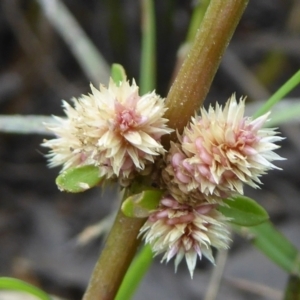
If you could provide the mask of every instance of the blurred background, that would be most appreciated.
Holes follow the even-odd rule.
[[[34,284],[48,292],[64,299],[74,300],[81,299],[96,260],[100,252],[103,239],[96,233],[107,227],[108,215],[118,206],[118,195],[116,187],[104,191],[94,189],[79,195],[59,192],[54,181],[60,169],[47,169],[45,155],[47,151],[39,146],[47,134],[25,134],[1,132],[0,140],[0,275],[16,277]],[[115,0],[63,1],[63,6],[74,18],[106,62],[99,67],[95,63],[95,74],[88,74],[76,57],[76,51],[81,51],[81,56],[90,57],[83,47],[76,50],[71,42],[78,32],[67,22],[59,29],[56,22],[64,21],[63,16],[51,16],[51,10],[57,1],[52,0],[1,0],[0,5],[0,115],[62,115],[61,99],[67,100],[89,92],[89,83],[107,83],[107,71],[112,63],[119,63],[124,66],[129,78],[139,78],[141,39],[141,1],[129,0],[119,1]],[[223,59],[207,98],[206,104],[226,101],[234,91],[238,97],[247,94],[250,106],[265,100],[300,68],[300,0],[251,0]],[[142,283],[134,299],[138,300],[157,299],[187,300],[200,299],[280,299],[288,276],[250,245],[250,241],[233,235],[233,243],[229,253],[223,253],[217,258],[225,267],[220,285],[210,284],[213,272],[222,272],[222,267],[214,267],[204,260],[198,263],[194,277],[191,281],[184,261],[175,275],[173,263],[162,266],[157,258]],[[264,185],[262,190],[247,189],[245,194],[258,200],[269,212],[273,222],[300,248],[300,211],[299,188],[300,143],[299,118],[280,125],[280,130],[286,138],[279,153],[288,160],[277,163],[284,171],[273,171],[262,179]],[[178,51],[185,40],[195,1],[164,0],[155,2],[157,45],[157,92],[165,97],[170,86]],[[300,87],[292,91],[283,103],[287,107],[300,102]],[[6,300],[8,296],[0,291],[0,299]],[[208,293],[220,289],[216,296]],[[10,299],[26,299],[19,296]],[[69,42],[63,35],[69,36]]]

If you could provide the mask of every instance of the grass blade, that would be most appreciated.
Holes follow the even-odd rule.
[[[51,298],[48,294],[36,287],[30,284],[18,279],[6,277],[1,277],[0,280],[0,289],[7,290],[11,290],[29,293],[29,294],[33,295],[42,300],[51,300]]]
[[[266,113],[271,110],[272,107],[284,97],[300,83],[300,70],[294,74],[285,84],[278,89],[278,91],[273,94],[267,101],[253,116],[253,118],[256,118]]]
[[[270,221],[268,221],[259,225],[245,228],[237,227],[233,227],[238,229],[238,230],[242,235],[251,236],[253,245],[256,247],[272,261],[280,267],[287,272],[291,274],[300,275],[299,268],[300,267],[296,268],[297,264],[297,258],[299,253],[296,247],[283,235],[276,229]]]
[[[140,77],[140,91],[142,95],[154,89],[156,84],[155,82],[156,62],[156,43],[155,26],[155,22],[154,5],[152,0],[141,0],[142,10],[142,47],[141,54]]]
[[[131,299],[133,295],[141,280],[144,276],[151,264],[153,259],[153,254],[149,245],[145,245],[141,250],[132,263],[126,274],[122,283],[115,299],[116,300]]]

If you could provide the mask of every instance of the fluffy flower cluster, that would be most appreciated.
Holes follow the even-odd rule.
[[[200,202],[205,198],[207,202],[218,202],[222,199],[236,193],[243,194],[243,184],[247,184],[255,188],[261,183],[259,179],[267,170],[277,168],[271,161],[283,159],[273,151],[280,147],[274,143],[282,140],[273,128],[262,128],[270,113],[268,113],[256,119],[244,117],[245,100],[241,99],[238,104],[233,94],[223,109],[218,103],[214,110],[211,106],[207,112],[203,107],[200,116],[196,116],[185,130],[181,138],[181,144],[173,144],[168,156],[168,165],[165,171],[164,178],[172,178],[177,188],[171,187],[171,192],[178,201],[183,202],[186,194],[197,195]]]
[[[192,206],[178,203],[173,197],[166,197],[161,200],[159,208],[151,214],[147,221],[141,229],[141,234],[145,232],[145,242],[150,244],[155,255],[164,253],[162,260],[167,262],[175,256],[175,271],[184,256],[192,278],[198,256],[201,260],[202,254],[214,264],[214,259],[212,253],[212,246],[218,249],[227,249],[230,240],[228,231],[225,225],[227,218],[217,211],[215,205],[205,203],[202,205]]]
[[[148,220],[142,229],[145,241],[150,243],[155,254],[165,253],[162,259],[168,261],[175,256],[175,268],[184,256],[192,277],[195,266],[197,256],[201,258],[202,254],[213,262],[211,251],[212,246],[218,249],[227,248],[230,240],[226,225],[227,220],[217,209],[218,205],[223,205],[223,199],[238,194],[243,194],[243,183],[256,188],[260,182],[260,176],[265,174],[268,169],[278,168],[270,162],[283,159],[273,151],[280,147],[274,144],[282,139],[273,128],[263,128],[269,114],[264,115],[256,119],[244,117],[245,100],[241,99],[237,104],[234,94],[223,108],[217,104],[214,110],[211,106],[207,112],[203,107],[199,116],[194,117],[181,136],[178,143],[171,143],[171,147],[166,157],[166,166],[162,173],[162,178],[168,192],[171,196],[162,199],[159,208],[152,212]]]
[[[217,210],[218,206],[223,204],[223,199],[238,194],[243,194],[243,185],[247,184],[256,188],[260,182],[260,178],[267,170],[277,168],[271,161],[283,159],[273,151],[279,147],[275,143],[282,139],[273,128],[264,128],[263,124],[267,121],[269,113],[255,119],[244,117],[245,100],[241,99],[238,104],[233,94],[223,109],[218,103],[214,110],[211,106],[207,111],[202,107],[200,115],[193,117],[177,143],[171,143],[170,149],[164,159],[165,166],[162,171],[162,180],[156,180],[166,192],[157,209],[152,211],[146,223],[141,229],[140,234],[151,246],[156,255],[163,253],[162,261],[168,261],[175,257],[175,269],[184,256],[192,277],[197,258],[204,256],[214,263],[211,248],[226,249],[230,243],[229,233],[226,226],[228,219]],[[124,81],[117,85],[111,80],[107,88],[101,84],[100,91],[91,86],[92,93],[73,100],[74,107],[65,102],[63,104],[67,118],[56,118],[59,125],[48,125],[49,129],[56,134],[57,138],[44,142],[43,146],[51,148],[48,158],[51,166],[63,165],[63,169],[85,165],[95,165],[99,167],[100,176],[119,179],[124,186],[137,174],[148,175],[155,159],[166,152],[160,141],[162,136],[173,131],[166,126],[167,121],[163,116],[166,110],[163,99],[153,92],[140,97],[135,82],[130,85],[128,81]],[[161,175],[155,174],[154,178]]]
[[[128,81],[122,81],[118,87],[111,79],[108,88],[100,84],[100,91],[91,86],[92,94],[84,95],[78,99],[73,99],[74,107],[63,101],[64,110],[67,115],[67,119],[55,117],[59,121],[59,125],[48,125],[49,129],[56,134],[58,138],[43,142],[43,146],[52,148],[48,156],[51,166],[63,165],[63,170],[73,167],[90,164],[99,166],[100,176],[125,178],[130,178],[134,172],[144,173],[149,172],[149,168],[154,161],[155,157],[165,152],[160,142],[160,137],[173,131],[166,126],[167,121],[163,116],[165,111],[164,100],[153,92],[139,97],[138,88],[134,80],[131,86]]]

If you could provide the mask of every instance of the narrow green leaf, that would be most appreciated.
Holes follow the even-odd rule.
[[[284,107],[280,107],[280,109],[272,111],[271,118],[265,125],[265,126],[270,127],[275,127],[288,122],[299,122],[300,120],[300,103],[295,101],[293,103],[289,103]]]
[[[256,118],[270,111],[273,106],[284,97],[300,83],[300,70],[294,74],[287,82],[278,89],[278,91],[273,94],[267,101],[252,117]]]
[[[142,49],[141,54],[140,77],[140,91],[142,95],[154,89],[155,87],[156,58],[156,48],[155,38],[156,40],[155,31],[155,20],[154,7],[153,0],[141,0],[142,12]]]
[[[132,299],[132,297],[141,280],[149,268],[152,262],[153,258],[153,254],[149,245],[146,245],[138,254],[130,266],[125,276],[117,294],[115,300]]]
[[[42,300],[51,300],[51,298],[48,294],[36,287],[32,285],[21,280],[7,277],[0,277],[0,290],[12,290],[21,292],[25,292],[37,297],[38,298]]]
[[[252,237],[252,243],[263,253],[272,261],[284,270],[292,274],[300,276],[299,259],[299,253],[296,247],[283,235],[276,229],[270,221],[268,221],[259,225],[245,228],[237,227],[239,226],[233,227],[238,230],[238,232],[247,237]]]
[[[220,206],[219,209],[225,216],[231,219],[229,222],[238,225],[247,227],[257,225],[265,221],[269,218],[268,214],[264,208],[260,206],[257,202],[252,199],[245,196],[237,196],[230,199],[224,200],[225,206]]]
[[[97,185],[101,182],[102,178],[99,177],[99,171],[98,167],[90,165],[75,168],[71,168],[65,171],[59,175],[56,179],[56,183],[58,187],[61,191],[64,191],[73,193],[77,193],[82,192],[91,188]]]
[[[193,41],[201,23],[204,17],[206,11],[209,4],[210,0],[200,0],[202,1],[197,1],[197,2],[194,7],[191,19],[189,26],[188,31],[186,42],[190,43],[193,42]]]
[[[142,218],[148,217],[151,211],[157,208],[158,205],[163,193],[161,190],[146,190],[142,192],[141,193],[129,196],[122,204],[121,208],[123,212],[127,217]]]
[[[119,85],[122,81],[126,80],[126,74],[125,70],[122,65],[118,64],[112,64],[111,71],[111,77],[116,84]]]

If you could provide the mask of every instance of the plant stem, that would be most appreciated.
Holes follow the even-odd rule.
[[[211,0],[203,20],[188,55],[181,68],[173,84],[167,97],[166,103],[168,108],[165,117],[169,119],[169,126],[177,130],[181,133],[191,117],[202,104],[208,92],[215,74],[220,63],[222,56],[246,7],[248,0]],[[175,138],[175,133],[171,138]]]
[[[117,292],[125,274],[135,254],[140,241],[137,237],[140,228],[146,219],[129,218],[124,215],[120,209],[110,232],[104,248],[98,261],[95,267],[83,300],[113,300]]]
[[[284,300],[299,300],[300,298],[300,254],[299,251],[294,262],[293,267],[294,268],[290,274],[287,285],[285,291]]]
[[[154,4],[152,0],[141,0],[142,16],[142,24],[141,28],[143,33],[142,36],[142,49],[141,53],[140,74],[140,93],[143,94],[147,93],[151,91],[155,88],[156,72],[156,48],[155,19]]]
[[[200,106],[205,98],[220,62],[221,58],[247,4],[249,0],[211,0],[211,1],[193,45],[186,60],[183,65],[171,89],[167,98],[167,102],[168,110],[165,117],[169,119],[169,126],[173,128],[178,129],[180,133],[193,114]],[[139,244],[139,240],[136,239],[140,228],[143,224],[145,220],[125,217],[121,211],[119,211],[112,229],[109,235],[104,249],[95,267],[87,290],[84,296],[83,300],[112,300],[115,296],[125,273],[134,255]]]
[[[284,299],[282,300],[299,300],[300,298],[300,279],[298,276],[294,275],[290,275],[287,286],[285,292]]]

